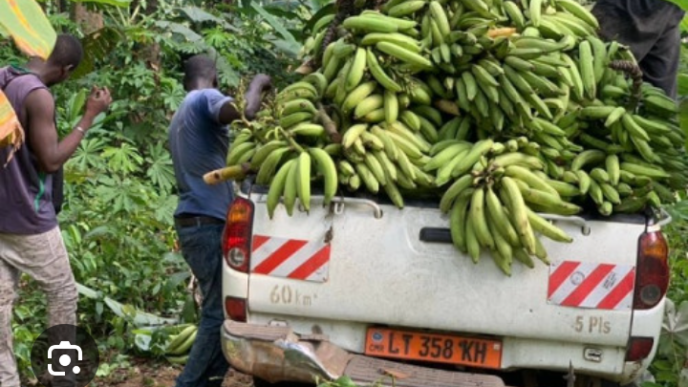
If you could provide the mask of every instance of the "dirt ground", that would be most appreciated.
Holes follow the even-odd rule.
[[[91,385],[96,387],[174,387],[176,377],[181,372],[182,366],[173,366],[162,363],[152,363],[148,360],[133,360],[130,368],[126,370],[119,370],[110,375],[106,378],[96,378]],[[222,387],[253,387],[252,378],[246,375],[230,370]]]

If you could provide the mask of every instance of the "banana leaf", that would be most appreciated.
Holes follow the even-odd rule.
[[[73,2],[84,3],[104,4],[105,5],[114,6],[122,8],[125,8],[131,5],[132,0],[72,0]]]
[[[106,305],[117,315],[123,318],[130,319],[134,325],[141,327],[172,325],[178,324],[179,320],[175,319],[162,317],[143,311],[137,309],[130,305],[120,303],[109,297],[102,297],[100,293],[83,285],[77,283],[77,287],[79,294],[88,298],[95,299],[97,300],[102,298]]]
[[[282,37],[284,41],[282,44],[287,47],[291,49],[287,51],[292,51],[292,54],[298,51],[299,44],[293,35],[287,29],[285,25],[266,10],[261,6],[255,3],[251,3],[251,7]]]
[[[13,146],[14,150],[18,149],[22,142],[24,133],[20,124],[17,116],[12,106],[4,93],[0,89],[0,148],[7,146]],[[12,156],[11,152],[8,160],[0,160],[0,167],[10,160]]]
[[[10,35],[19,49],[28,56],[36,56],[45,59],[50,55],[54,46],[56,39],[56,33],[38,4],[33,0],[24,0],[20,1],[12,0],[2,0],[0,3],[0,24]]]
[[[680,7],[681,9],[686,10],[688,11],[688,0],[668,0],[668,1],[673,3]]]
[[[82,40],[84,51],[84,56],[81,63],[71,75],[71,79],[78,79],[94,71],[97,60],[105,61],[107,57],[124,38],[122,30],[107,26],[85,36]]]
[[[39,5],[33,0],[0,0],[0,36],[10,36],[21,51],[30,56],[36,56],[45,59],[49,56],[55,44],[56,34]],[[4,94],[0,90],[0,146],[14,145],[14,151],[20,146],[23,139],[23,132],[15,112]],[[3,160],[2,163],[10,160]]]

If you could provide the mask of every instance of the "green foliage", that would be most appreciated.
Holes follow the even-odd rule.
[[[688,231],[688,201],[684,200],[667,209],[671,214],[674,220],[664,231],[669,245],[670,253],[671,279],[661,338],[655,360],[651,367],[651,371],[657,383],[648,383],[646,387],[688,387],[688,240],[684,237]]]
[[[667,209],[675,220],[664,231],[668,241],[670,250],[670,263],[672,272],[667,304],[661,338],[655,360],[651,366],[651,370],[656,380],[657,385],[649,385],[644,387],[688,387],[688,238],[688,199],[685,192],[681,194],[682,200]],[[678,76],[678,95],[681,106],[680,113],[680,124],[684,131],[688,133],[688,46],[684,43],[681,48],[681,53]],[[686,10],[688,5],[687,1],[672,1]]]
[[[115,100],[109,112],[100,116],[74,155],[65,165],[65,204],[59,219],[76,280],[91,289],[79,301],[79,323],[96,337],[103,357],[99,375],[103,376],[127,363],[127,354],[142,354],[142,348],[136,344],[137,310],[191,322],[197,319],[192,298],[186,288],[191,275],[188,267],[175,248],[176,234],[171,220],[177,204],[176,187],[167,140],[167,126],[174,112],[186,95],[181,84],[182,61],[195,53],[207,53],[216,58],[221,90],[232,96],[246,77],[259,72],[269,73],[279,82],[290,77],[284,71],[295,64],[296,37],[290,31],[301,30],[302,17],[284,19],[255,6],[226,9],[178,0],[159,1],[159,7],[152,12],[125,0],[84,0],[104,14],[105,28],[85,37],[65,14],[50,14],[53,25],[83,37],[86,58],[69,82],[52,89],[57,105],[58,131],[62,137],[71,131],[83,114],[87,94],[92,85],[108,86]],[[45,298],[31,278],[23,277],[19,292],[21,300],[14,308],[15,353],[23,376],[31,377],[29,366],[31,344],[47,323]],[[8,41],[0,43],[0,66],[25,60]],[[147,355],[162,356],[160,346],[167,338],[153,334]],[[49,2],[45,5],[49,15],[56,6]],[[281,45],[280,41],[289,41],[292,47]],[[300,15],[310,15],[300,6]]]
[[[119,7],[127,7],[131,4],[131,0],[72,0],[73,2],[88,3],[101,4]]]
[[[688,0],[666,0],[673,3],[680,7],[681,9],[686,10],[688,11]]]

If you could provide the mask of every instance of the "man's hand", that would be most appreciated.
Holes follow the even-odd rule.
[[[244,96],[245,103],[245,107],[243,116],[248,120],[253,120],[260,109],[263,91],[268,90],[272,87],[271,79],[268,75],[260,74],[255,76],[249,86],[247,91]],[[222,108],[219,115],[219,122],[224,125],[229,124],[234,121],[242,118],[241,114],[235,107],[235,103],[227,103]]]
[[[262,74],[258,74],[253,78],[245,95],[246,106],[244,113],[245,117],[250,120],[254,119],[260,108],[262,100],[262,92],[269,90],[272,86],[272,80],[268,75]]]
[[[94,86],[92,89],[90,94],[86,103],[86,115],[90,118],[94,118],[103,112],[107,111],[112,101],[109,89],[106,87],[101,89]]]

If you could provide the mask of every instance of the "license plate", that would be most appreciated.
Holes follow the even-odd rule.
[[[367,333],[365,354],[370,356],[453,364],[494,369],[501,368],[502,345],[500,341],[456,336],[452,335],[434,334],[386,329],[370,328]]]

